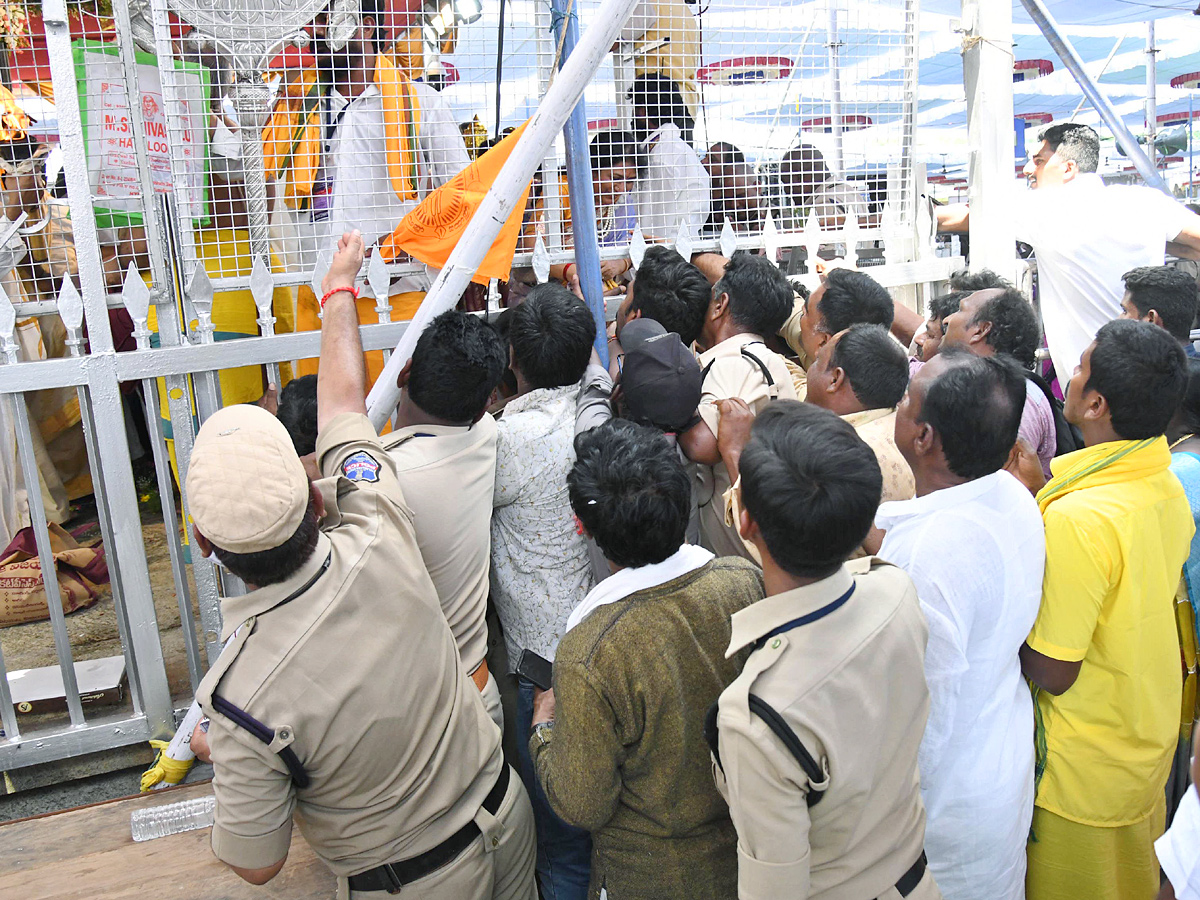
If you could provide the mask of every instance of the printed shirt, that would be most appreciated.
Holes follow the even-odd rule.
[[[1052,465],[1055,477],[1038,496],[1046,534],[1046,567],[1040,611],[1026,643],[1038,652],[1055,659],[1082,663],[1076,682],[1059,697],[1037,690],[1036,707],[1044,739],[1045,767],[1037,788],[1036,805],[1085,826],[1116,827],[1140,822],[1150,815],[1161,795],[1177,744],[1182,688],[1173,600],[1195,527],[1183,487],[1169,469],[1170,457],[1165,438],[1151,440],[1104,443],[1056,458]]]
[[[491,527],[492,543],[491,587],[505,635],[510,667],[514,669],[524,648],[552,661],[571,612],[594,586],[586,540],[578,533],[568,495],[566,477],[573,465],[577,384],[555,388],[539,389],[510,400],[497,424],[497,462]]]

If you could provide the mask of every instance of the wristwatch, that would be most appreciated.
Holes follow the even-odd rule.
[[[551,741],[553,730],[553,721],[549,722],[542,722],[534,725],[531,731],[531,737],[537,740],[539,747],[546,747]]]

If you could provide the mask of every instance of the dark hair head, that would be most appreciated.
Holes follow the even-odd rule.
[[[757,256],[745,251],[737,251],[727,263],[721,278],[712,289],[713,297],[727,292],[730,316],[738,326],[760,335],[773,335],[777,333],[793,310],[793,290],[785,275],[778,267],[764,256]]]
[[[1188,374],[1187,357],[1178,342],[1163,329],[1143,321],[1117,320],[1106,324],[1098,331],[1090,359],[1090,374],[1083,391],[1094,390],[1105,398],[1110,413],[1112,428],[1124,440],[1140,440],[1164,434],[1187,389]]]
[[[574,384],[579,381],[587,367],[596,332],[595,322],[588,307],[567,288],[556,282],[534,286],[523,303],[514,309],[509,328],[509,337],[514,363],[529,384],[535,388],[550,388]]]
[[[1179,408],[1179,414],[1184,434],[1200,434],[1200,358],[1190,357],[1187,360],[1187,385],[1184,397]]]
[[[830,172],[822,154],[816,147],[808,144],[801,144],[786,152],[780,161],[779,176],[787,192],[795,197],[795,193],[792,188],[800,184],[822,184],[830,178]]]
[[[904,351],[883,326],[859,324],[851,327],[837,339],[829,364],[843,370],[855,396],[866,409],[894,408],[903,396],[908,382],[908,360]]]
[[[315,444],[317,436],[317,375],[311,374],[294,379],[287,384],[280,393],[276,415],[289,433],[298,456],[303,456],[315,452]]]
[[[1197,284],[1193,277],[1178,268],[1164,266],[1137,267],[1123,275],[1125,287],[1140,316],[1145,317],[1153,308],[1161,318],[1164,328],[1179,341],[1187,341],[1196,316],[1198,299]]]
[[[496,329],[478,316],[450,309],[436,317],[422,333],[414,349],[407,391],[412,402],[424,412],[450,422],[467,424],[476,421],[485,409],[492,392],[499,383],[507,366],[505,347]]]
[[[818,302],[818,310],[824,323],[824,331],[833,335],[859,323],[883,325],[886,329],[891,329],[894,313],[893,302],[886,289],[866,273],[849,269],[838,268],[830,271],[826,276],[825,289]]]
[[[972,272],[967,269],[961,269],[951,274],[949,281],[950,290],[967,294],[990,289],[1009,289],[1014,286],[1008,281],[989,269],[982,269]]]
[[[1027,391],[1024,377],[1012,360],[1002,356],[978,357],[960,348],[943,348],[938,355],[944,370],[926,387],[917,419],[931,426],[939,437],[947,465],[956,476],[973,480],[1004,468],[1017,438]]]
[[[360,14],[363,19],[370,17],[375,22],[375,30],[372,45],[376,52],[384,52],[391,43],[386,36],[389,32],[386,26],[388,15],[388,0],[360,0]]]
[[[631,107],[643,107],[646,111],[647,119],[653,129],[671,121],[687,134],[694,125],[679,88],[671,78],[659,73],[650,73],[637,76],[627,94]]]
[[[640,172],[644,169],[645,161],[639,150],[634,136],[627,132],[616,130],[600,131],[589,143],[589,154],[592,172],[622,166],[632,166]]]
[[[689,346],[699,337],[711,298],[711,285],[697,267],[682,258],[675,249],[655,244],[647,249],[634,281],[630,312],[640,312],[642,316],[659,322],[669,332],[676,332],[685,345]]]
[[[299,571],[312,555],[316,548],[319,534],[319,523],[315,502],[315,488],[310,485],[309,503],[301,523],[291,537],[277,547],[250,553],[234,553],[213,545],[213,551],[224,567],[248,584],[263,587],[284,581]]]
[[[704,159],[705,165],[722,165],[743,164],[747,162],[744,152],[733,144],[726,142],[720,141],[712,144],[707,150]]]
[[[576,515],[599,546],[606,559],[623,567],[638,567],[661,562],[676,552],[684,542],[690,511],[690,480],[674,446],[656,429],[620,419],[612,419],[575,437],[576,462],[567,477],[570,502]]]
[[[931,298],[929,302],[929,318],[935,320],[942,320],[959,310],[962,299],[974,292],[974,290],[955,290],[950,293]]]
[[[1036,314],[1031,305],[1019,291],[1011,287],[987,300],[979,308],[972,323],[991,322],[991,328],[985,339],[996,353],[1013,358],[1023,368],[1032,370],[1036,363],[1036,353],[1041,334],[1041,330]]]
[[[1082,173],[1093,173],[1097,171],[1099,160],[1099,138],[1097,132],[1085,125],[1073,123],[1065,123],[1047,127],[1039,133],[1038,139],[1047,143],[1062,160],[1075,162]]]
[[[882,476],[875,454],[850,425],[829,411],[798,401],[782,400],[772,402],[755,419],[751,437],[740,460],[742,498],[745,508],[756,524],[773,559],[785,571],[797,577],[823,577],[833,573],[863,541],[871,527],[882,496]]]

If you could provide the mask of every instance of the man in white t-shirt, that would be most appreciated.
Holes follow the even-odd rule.
[[[634,199],[638,221],[645,236],[648,240],[675,241],[682,224],[687,224],[693,236],[697,236],[709,217],[711,205],[711,180],[698,155],[686,140],[682,128],[690,128],[690,119],[678,87],[668,77],[658,74],[648,74],[637,77],[629,93],[633,109],[633,129],[641,150],[647,156],[644,169],[635,186]]]
[[[1033,191],[1021,196],[1017,211],[1017,238],[1031,245],[1037,255],[1042,319],[1049,349],[1060,383],[1068,379],[1100,327],[1120,315],[1124,273],[1138,267],[1163,265],[1165,252],[1200,259],[1200,219],[1171,197],[1150,188],[1130,186],[1105,186],[1096,173],[1099,157],[1099,137],[1087,126],[1069,123],[1047,127],[1039,136],[1042,143],[1023,170]],[[952,206],[937,210],[940,231],[967,231],[968,207]]]

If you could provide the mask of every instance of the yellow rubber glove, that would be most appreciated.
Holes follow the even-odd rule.
[[[150,792],[159,784],[172,785],[181,783],[191,768],[194,760],[179,761],[168,756],[165,752],[170,742],[159,740],[150,740],[150,744],[157,752],[154,764],[142,774],[140,782],[140,792]]]

